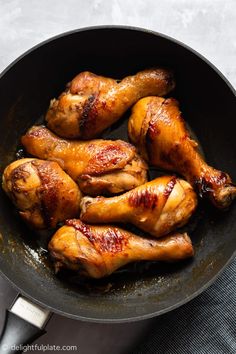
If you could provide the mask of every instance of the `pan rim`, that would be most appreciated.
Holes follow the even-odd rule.
[[[231,256],[219,271],[206,283],[200,288],[193,293],[182,300],[164,309],[141,315],[122,318],[101,318],[82,316],[77,314],[69,313],[53,307],[35,298],[27,292],[25,291],[13,281],[0,269],[0,273],[3,278],[9,281],[12,286],[22,294],[37,304],[57,314],[70,318],[88,322],[103,323],[119,323],[134,322],[144,320],[162,315],[175,309],[189,302],[199,295],[214,283],[236,256],[236,248]],[[16,64],[29,54],[43,46],[57,40],[80,32],[84,32],[102,30],[120,30],[140,32],[149,34],[153,36],[160,37],[176,44],[184,48],[206,63],[225,83],[236,98],[236,91],[232,85],[222,72],[204,56],[189,46],[182,42],[165,34],[149,29],[139,27],[122,25],[98,25],[94,26],[84,27],[64,32],[49,38],[35,45],[23,53],[7,66],[0,74],[0,81],[5,74],[13,68],[15,64]]]
[[[95,26],[90,26],[82,27],[77,29],[66,31],[48,38],[40,42],[29,49],[25,51],[21,54],[8,65],[3,70],[0,74],[0,79],[19,61],[32,52],[45,45],[58,39],[81,32],[91,31],[98,30],[115,29],[127,30],[146,33],[165,39],[178,45],[186,49],[191,52],[202,60],[208,65],[223,79],[236,98],[236,90],[230,82],[222,72],[211,62],[203,55],[188,45],[183,42],[163,33],[159,32],[149,29],[135,26],[123,25],[97,25]]]

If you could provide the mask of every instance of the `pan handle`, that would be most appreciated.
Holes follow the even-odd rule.
[[[26,345],[32,343],[36,339],[46,333],[44,327],[50,316],[51,315],[49,311],[33,303],[27,299],[19,295],[12,306],[10,310],[6,310],[5,322],[0,340],[0,354],[7,354],[20,353],[24,350]]]

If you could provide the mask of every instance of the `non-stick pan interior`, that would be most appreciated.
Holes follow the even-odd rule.
[[[48,41],[29,52],[8,69],[0,79],[0,150],[1,174],[6,165],[15,159],[20,137],[28,127],[40,120],[48,106],[50,99],[62,92],[67,82],[81,71],[87,70],[119,79],[145,68],[164,65],[174,70],[178,86],[173,94],[180,102],[184,117],[196,135],[204,151],[207,161],[215,167],[228,172],[236,182],[236,171],[235,167],[236,155],[235,123],[236,101],[234,93],[222,77],[204,60],[185,47],[165,37],[141,30],[124,28],[100,28],[72,32]],[[193,260],[177,264],[165,265],[157,263],[133,265],[104,280],[85,284],[78,277],[66,274],[56,277],[45,252],[48,235],[39,236],[27,229],[19,219],[12,205],[1,191],[0,196],[0,269],[12,282],[29,296],[59,312],[75,317],[96,320],[114,320],[119,321],[145,317],[164,312],[188,300],[201,291],[219,272],[231,258],[236,248],[236,207],[235,203],[227,212],[219,212],[206,203],[200,203],[198,210],[188,227],[195,249],[195,256]],[[126,122],[125,118],[104,134],[105,137],[127,139]]]

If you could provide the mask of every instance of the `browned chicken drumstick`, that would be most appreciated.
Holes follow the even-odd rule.
[[[81,198],[81,194],[79,189],[75,182],[64,172],[56,162],[37,160],[39,159],[26,158],[15,161],[6,167],[3,174],[3,180],[2,185],[4,190],[17,208],[22,219],[30,226],[37,229],[41,229],[55,227],[57,223],[66,219],[78,216],[79,212],[79,206]]]
[[[193,249],[191,241],[187,234],[178,234],[169,235],[159,240],[144,238],[114,226],[93,226],[84,224],[79,220],[74,219],[66,221],[66,226],[61,227],[54,235],[49,244],[48,248],[53,259],[56,271],[62,268],[67,268],[78,272],[84,276],[94,278],[101,278],[109,275],[119,268],[131,262],[146,260],[175,262],[193,256]]]
[[[129,136],[131,140],[139,149],[141,153],[150,164],[161,168],[178,172],[186,178],[190,184],[196,188],[201,196],[207,196],[217,208],[226,208],[236,196],[236,187],[232,184],[230,176],[225,173],[215,169],[207,164],[197,150],[197,142],[191,139],[181,115],[178,102],[174,99],[166,99],[158,97],[146,97],[137,102],[132,111],[128,126]]]
[[[60,166],[78,183],[82,191],[89,195],[101,195],[114,194],[129,190],[147,181],[147,167],[145,162],[138,155],[135,148],[131,145],[121,140],[112,141],[99,139],[90,141],[72,141],[63,139],[58,137],[52,133],[44,126],[32,126],[22,138],[22,142],[28,153],[39,158],[57,161]]]
[[[109,127],[123,115],[125,111],[141,98],[150,95],[157,95],[162,96],[166,94],[174,88],[174,82],[172,73],[165,69],[159,68],[155,68],[139,72],[135,75],[126,77],[120,82],[116,80],[96,75],[90,72],[83,72],[77,75],[68,85],[65,92],[62,93],[58,99],[53,99],[46,115],[47,124],[50,129],[60,136],[67,138],[71,138],[90,139],[95,137],[105,129]]]
[[[163,176],[136,188],[120,196],[109,198],[99,197],[95,198],[87,197],[83,198],[81,204],[81,213],[80,217],[82,221],[90,223],[107,223],[114,222],[131,223],[154,236],[159,237],[167,234],[176,228],[186,224],[196,207],[197,203],[196,195],[189,183],[173,176]]]

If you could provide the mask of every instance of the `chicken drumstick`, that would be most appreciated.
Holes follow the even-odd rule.
[[[114,226],[93,226],[82,223],[79,219],[67,220],[66,226],[61,227],[54,235],[49,244],[48,248],[54,263],[56,272],[62,268],[67,268],[78,272],[84,276],[94,278],[100,278],[109,275],[119,268],[131,262],[146,260],[175,262],[193,256],[193,249],[191,241],[187,234],[177,234],[169,235],[159,240],[144,238]]]
[[[60,136],[67,138],[71,138],[90,139],[95,137],[105,129],[109,127],[123,115],[125,111],[141,98],[150,95],[165,95],[174,88],[174,82],[172,73],[165,69],[159,68],[155,68],[139,72],[135,75],[126,77],[120,83],[116,80],[96,75],[90,72],[82,72],[75,77],[68,85],[66,91],[62,93],[58,99],[53,99],[46,115],[47,124],[50,129]]]
[[[55,227],[57,223],[66,219],[78,216],[79,212],[79,206],[81,198],[81,194],[77,185],[60,167],[56,162],[46,161],[30,158],[26,158],[15,161],[6,167],[3,174],[3,183],[2,185],[4,190],[15,205],[19,209],[19,213],[23,220],[30,226],[37,229],[41,229]]]
[[[28,153],[42,159],[54,160],[78,183],[81,190],[88,195],[103,195],[119,193],[133,188],[146,182],[147,180],[147,167],[145,162],[138,155],[135,148],[130,144],[120,140],[115,141],[98,139],[90,141],[72,141],[63,139],[58,137],[52,133],[44,126],[34,126],[25,133],[21,140]]]
[[[230,176],[225,173],[215,169],[207,164],[197,150],[197,142],[191,139],[181,116],[178,102],[174,99],[166,99],[158,97],[146,97],[137,102],[132,111],[128,126],[130,140],[138,147],[141,153],[150,164],[165,169],[177,172],[184,176],[191,185],[196,188],[200,196],[205,196],[209,198],[215,206],[222,209],[228,207],[232,201],[236,196],[236,187],[232,184]]]
[[[90,223],[107,223],[114,222],[131,223],[154,236],[159,237],[169,233],[176,228],[185,225],[196,207],[197,203],[196,195],[189,183],[174,176],[163,176],[136,188],[119,196],[108,198],[100,197],[94,198],[88,197],[84,197],[81,202],[81,213],[80,217],[82,221]]]

